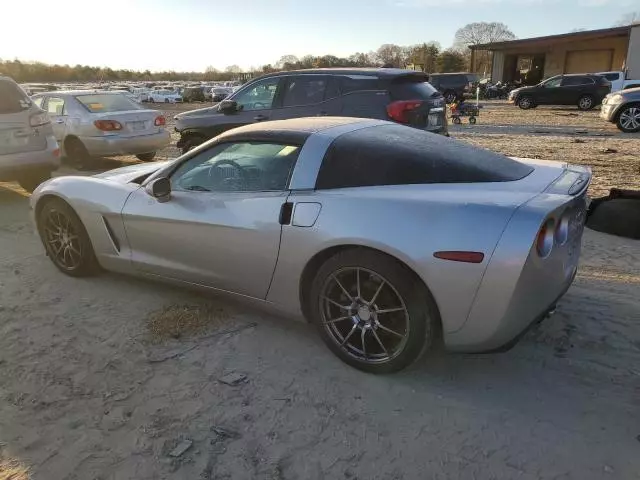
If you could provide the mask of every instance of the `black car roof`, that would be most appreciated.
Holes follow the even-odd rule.
[[[286,142],[297,144],[303,144],[309,136],[320,131],[339,126],[348,124],[364,122],[371,122],[371,119],[362,119],[351,117],[307,117],[251,124],[228,131],[215,138],[226,141],[235,140],[271,141]]]
[[[258,78],[266,78],[275,76],[288,75],[320,74],[333,75],[354,75],[375,76],[379,78],[394,78],[411,75],[428,77],[425,73],[418,71],[395,68],[319,68],[315,69],[306,69],[287,71],[282,71],[266,74]]]

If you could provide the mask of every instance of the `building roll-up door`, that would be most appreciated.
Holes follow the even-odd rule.
[[[570,74],[573,73],[592,73],[611,70],[613,55],[613,50],[607,49],[605,50],[590,50],[568,51],[566,55],[564,73]]]

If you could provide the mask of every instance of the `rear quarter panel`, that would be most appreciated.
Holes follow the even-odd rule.
[[[524,192],[499,192],[485,186],[484,189],[460,185],[442,185],[358,188],[293,193],[289,200],[295,202],[315,202],[323,205],[315,225],[308,227],[283,226],[280,255],[267,300],[278,305],[294,315],[300,315],[300,282],[305,265],[317,254],[329,248],[347,245],[369,247],[393,256],[411,268],[429,288],[439,309],[445,332],[458,330],[466,320],[469,310],[494,249],[516,206],[530,198],[532,194]],[[434,258],[434,252],[446,250],[479,251],[486,255],[481,264],[458,263]]]

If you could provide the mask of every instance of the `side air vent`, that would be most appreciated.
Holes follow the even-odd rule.
[[[114,233],[109,223],[105,217],[103,215],[102,219],[109,238],[110,238],[112,244],[115,250],[119,253],[120,251],[120,244],[118,239]]]

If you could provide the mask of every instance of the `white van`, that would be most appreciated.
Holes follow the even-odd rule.
[[[0,76],[0,181],[17,181],[26,191],[32,191],[41,183],[51,177],[51,172],[57,169],[60,164],[60,150],[54,135],[51,123],[47,114],[29,98],[25,92],[11,79],[7,77]]]

